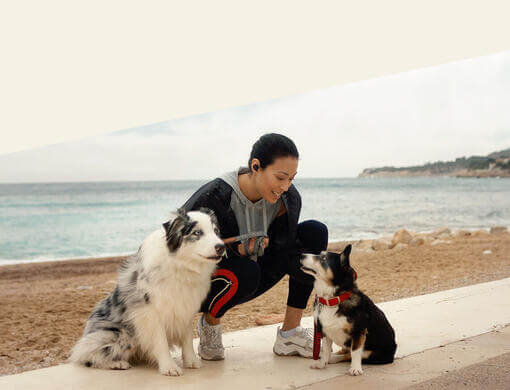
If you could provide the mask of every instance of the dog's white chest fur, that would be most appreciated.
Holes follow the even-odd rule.
[[[158,318],[161,326],[165,329],[169,345],[179,344],[183,336],[187,333],[194,314],[198,312],[201,303],[205,298],[210,286],[210,275],[216,267],[214,262],[193,264],[192,260],[184,256],[176,256],[168,253],[164,236],[164,230],[155,232],[146,239],[142,245],[143,255],[142,261],[144,269],[152,271],[149,281],[140,282],[140,287],[147,291],[151,303],[144,306],[139,310],[143,315],[143,321],[154,321],[154,318]],[[141,323],[137,328],[140,333],[145,328]]]
[[[344,343],[349,337],[348,333],[346,333],[346,329],[350,329],[350,324],[345,316],[340,316],[336,314],[338,308],[321,305],[321,307],[318,305],[315,309],[314,315],[319,316],[319,320],[321,324],[323,333],[328,337],[333,340],[334,343],[342,347]]]
[[[209,289],[211,275],[213,268],[202,274],[196,274],[180,271],[175,273],[172,278],[167,280],[163,279],[152,285],[148,289],[151,293],[151,305],[147,309],[153,317],[152,308],[157,312],[162,325],[166,330],[169,344],[178,343],[185,333],[186,333],[194,314],[198,312],[201,303],[205,298]]]

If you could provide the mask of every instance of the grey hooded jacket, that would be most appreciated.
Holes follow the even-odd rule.
[[[261,237],[268,236],[269,244],[264,253],[290,252],[296,250],[296,232],[301,206],[301,198],[295,186],[291,185],[274,206],[264,200],[254,203],[248,200],[240,190],[236,175],[243,172],[244,167],[239,170],[227,173],[205,184],[196,191],[182,207],[187,211],[198,210],[203,207],[213,210],[218,220],[221,239],[235,237],[242,242],[250,237]],[[231,247],[227,247],[227,257],[240,255]],[[282,201],[285,207],[286,213],[277,217]],[[260,252],[255,253],[259,257]]]
[[[261,243],[263,238],[267,236],[268,227],[272,223],[281,207],[282,199],[280,198],[276,203],[272,204],[262,198],[256,202],[250,201],[242,192],[239,186],[238,175],[249,172],[248,168],[240,167],[238,170],[226,173],[220,177],[232,187],[233,191],[230,202],[230,207],[233,211],[235,215],[239,229],[239,236],[236,237],[236,241],[244,242],[245,248],[249,248],[249,238],[257,237],[251,257],[254,260],[265,253]]]

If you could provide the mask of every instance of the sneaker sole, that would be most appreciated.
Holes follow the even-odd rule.
[[[211,357],[201,354],[199,354],[200,358],[203,360],[211,361],[215,361],[224,360],[224,356],[215,356]]]
[[[306,358],[312,358],[313,354],[314,353],[302,353],[294,349],[288,351],[282,350],[277,350],[275,345],[273,348],[274,355],[275,354],[279,356],[300,356]]]
[[[198,354],[203,360],[212,361],[224,360],[224,356],[223,354],[210,356],[204,353],[204,352],[200,350],[199,349]]]

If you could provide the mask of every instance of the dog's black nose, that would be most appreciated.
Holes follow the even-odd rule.
[[[224,254],[225,250],[225,245],[223,244],[217,244],[216,243],[215,248],[217,255],[222,256]]]

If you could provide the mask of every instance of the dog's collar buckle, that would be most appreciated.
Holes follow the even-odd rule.
[[[351,297],[351,293],[349,292],[345,292],[347,293],[340,294],[340,295],[333,298],[327,299],[320,297],[317,298],[319,302],[320,303],[326,306],[334,306],[338,305]]]

